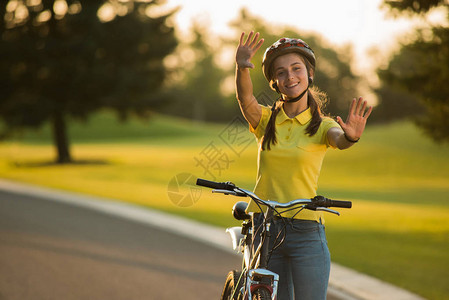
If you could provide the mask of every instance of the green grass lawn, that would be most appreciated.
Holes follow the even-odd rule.
[[[426,138],[411,124],[403,122],[385,126],[369,127],[359,144],[347,151],[330,150],[325,160],[320,179],[319,193],[332,198],[354,201],[352,210],[341,210],[343,216],[326,218],[327,231],[332,260],[410,290],[430,299],[449,299],[449,147],[436,145]],[[255,177],[257,152],[255,142],[245,128],[234,127],[235,123],[219,125],[199,124],[158,115],[146,122],[132,121],[124,124],[117,123],[112,114],[106,112],[97,115],[87,124],[71,123],[72,153],[78,163],[62,166],[51,163],[55,155],[48,128],[0,144],[0,176],[14,180],[116,199],[173,213],[224,227],[237,224],[230,215],[235,198],[212,194],[204,188],[194,205],[185,208],[175,205],[168,196],[169,184],[174,177],[183,173],[216,180],[231,180],[243,188],[252,189]],[[215,162],[204,169],[198,161],[204,162],[215,154]],[[179,193],[189,193],[188,186],[183,186]]]

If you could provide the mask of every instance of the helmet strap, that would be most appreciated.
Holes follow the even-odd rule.
[[[304,91],[297,97],[292,99],[286,100],[281,97],[280,100],[281,101],[285,103],[293,103],[299,101],[305,94],[308,91],[309,87],[312,83],[312,77],[309,77],[308,80],[308,85]]]

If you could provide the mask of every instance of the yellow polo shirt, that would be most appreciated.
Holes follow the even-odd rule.
[[[310,137],[306,134],[306,129],[312,117],[310,108],[293,118],[289,118],[282,108],[276,118],[276,131],[277,143],[271,146],[271,150],[262,151],[261,144],[265,129],[271,115],[271,108],[261,105],[262,116],[257,127],[253,129],[250,124],[250,130],[256,137],[259,146],[258,159],[257,178],[254,191],[261,199],[272,200],[285,203],[295,199],[307,199],[316,196],[318,179],[326,150],[330,147],[327,137],[328,130],[333,127],[340,127],[337,122],[330,118],[324,116],[316,134]],[[294,217],[300,219],[320,221],[322,212],[304,210]],[[248,208],[248,212],[260,212],[260,208],[251,200]],[[283,213],[283,217],[292,217],[298,210]]]

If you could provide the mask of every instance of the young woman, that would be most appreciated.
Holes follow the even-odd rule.
[[[263,72],[271,87],[281,95],[271,108],[259,105],[253,93],[250,69],[255,67],[250,61],[263,43],[263,39],[259,39],[259,33],[251,32],[245,41],[245,33],[242,33],[236,53],[236,94],[243,115],[250,125],[250,130],[256,137],[259,145],[257,177],[255,191],[260,198],[284,202],[302,198],[316,197],[317,183],[323,159],[327,148],[347,149],[359,140],[364,130],[366,122],[372,110],[362,98],[352,100],[346,122],[337,116],[337,122],[321,114],[321,107],[323,95],[311,87],[315,71],[315,56],[313,50],[301,39],[281,38],[266,50],[262,64]],[[324,221],[320,212],[304,210],[299,213],[288,211],[275,219],[271,237],[276,237],[283,230],[287,235],[281,246],[274,250],[269,262],[269,269],[280,275],[278,300],[305,299],[326,299],[326,294],[330,270],[330,257],[324,230]],[[248,211],[253,212],[255,227],[260,221],[260,210],[255,203],[249,202]]]

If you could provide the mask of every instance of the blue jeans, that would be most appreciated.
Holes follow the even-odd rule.
[[[291,219],[287,219],[287,223],[280,219],[275,219],[274,223],[271,229],[270,249],[279,242],[282,237],[281,231],[286,231],[285,241],[278,248],[274,250],[268,264],[268,269],[280,275],[277,300],[307,299],[308,300],[325,300],[327,291],[330,269],[330,255],[325,234],[325,229],[324,225],[314,221]]]

